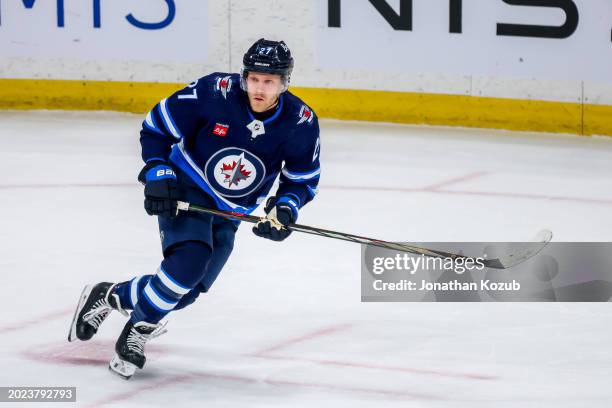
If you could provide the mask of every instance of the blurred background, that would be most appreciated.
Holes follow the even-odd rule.
[[[477,127],[593,135],[612,135],[610,108],[612,97],[610,46],[612,5],[606,0],[539,1],[525,0],[451,0],[443,1],[383,0],[359,1],[325,0],[297,1],[168,0],[132,1],[18,0],[0,4],[0,107],[12,109],[83,109],[143,112],[171,91],[210,72],[239,72],[244,51],[258,38],[283,39],[289,46],[296,60],[291,91],[305,98],[323,118]]]

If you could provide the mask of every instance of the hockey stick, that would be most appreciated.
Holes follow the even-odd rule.
[[[475,258],[458,254],[399,243],[392,242],[345,233],[299,224],[290,224],[288,228],[295,231],[357,243],[370,245],[388,249],[401,251],[424,256],[458,259],[473,259]],[[549,243],[552,238],[552,232],[548,230],[542,230],[537,235],[527,246],[519,251],[512,253],[493,259],[482,259],[485,266],[496,269],[506,269],[516,265],[534,256],[538,253]],[[256,223],[263,219],[255,216],[234,212],[218,210],[191,204],[187,202],[177,201],[177,211],[190,211],[209,214],[232,220],[243,221],[251,223]]]

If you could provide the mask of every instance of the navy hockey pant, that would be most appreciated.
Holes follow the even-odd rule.
[[[183,213],[177,217],[172,219],[159,217],[159,222],[164,258],[155,275],[146,275],[135,278],[131,281],[117,285],[115,292],[119,295],[122,307],[133,310],[131,318],[132,322],[145,321],[155,324],[171,311],[181,309],[194,302],[201,292],[208,292],[232,252],[236,226],[233,222],[203,214]]]

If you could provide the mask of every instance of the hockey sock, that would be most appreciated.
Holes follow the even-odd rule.
[[[131,317],[132,322],[145,321],[151,323],[157,323],[167,314],[176,308],[182,297],[192,291],[202,279],[205,273],[207,264],[211,255],[211,248],[204,243],[197,241],[188,241],[177,244],[167,251],[167,256],[162,262],[157,273],[146,280],[147,276],[141,278],[138,282],[132,281],[130,287],[135,289],[138,298]],[[130,305],[134,301],[130,296]],[[125,292],[126,288],[118,288]],[[141,290],[140,284],[144,286]]]
[[[145,275],[141,276],[138,276],[129,281],[117,284],[113,292],[119,296],[121,304],[124,309],[133,310],[135,305],[140,297],[142,296],[142,292],[149,281],[154,275]]]

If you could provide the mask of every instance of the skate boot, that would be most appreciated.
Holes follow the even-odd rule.
[[[137,369],[142,369],[146,361],[144,349],[147,342],[151,339],[158,337],[167,332],[165,328],[166,324],[154,324],[142,321],[135,323],[128,321],[117,341],[115,349],[117,354],[111,361],[109,365],[109,370],[127,380],[131,378]]]
[[[118,295],[114,294],[113,290],[116,284],[105,282],[94,285],[86,285],[82,292],[75,312],[72,321],[67,341],[71,342],[78,339],[83,341],[91,339],[96,333],[101,324],[108,316],[112,310],[117,310],[126,317],[130,315],[122,307]]]

